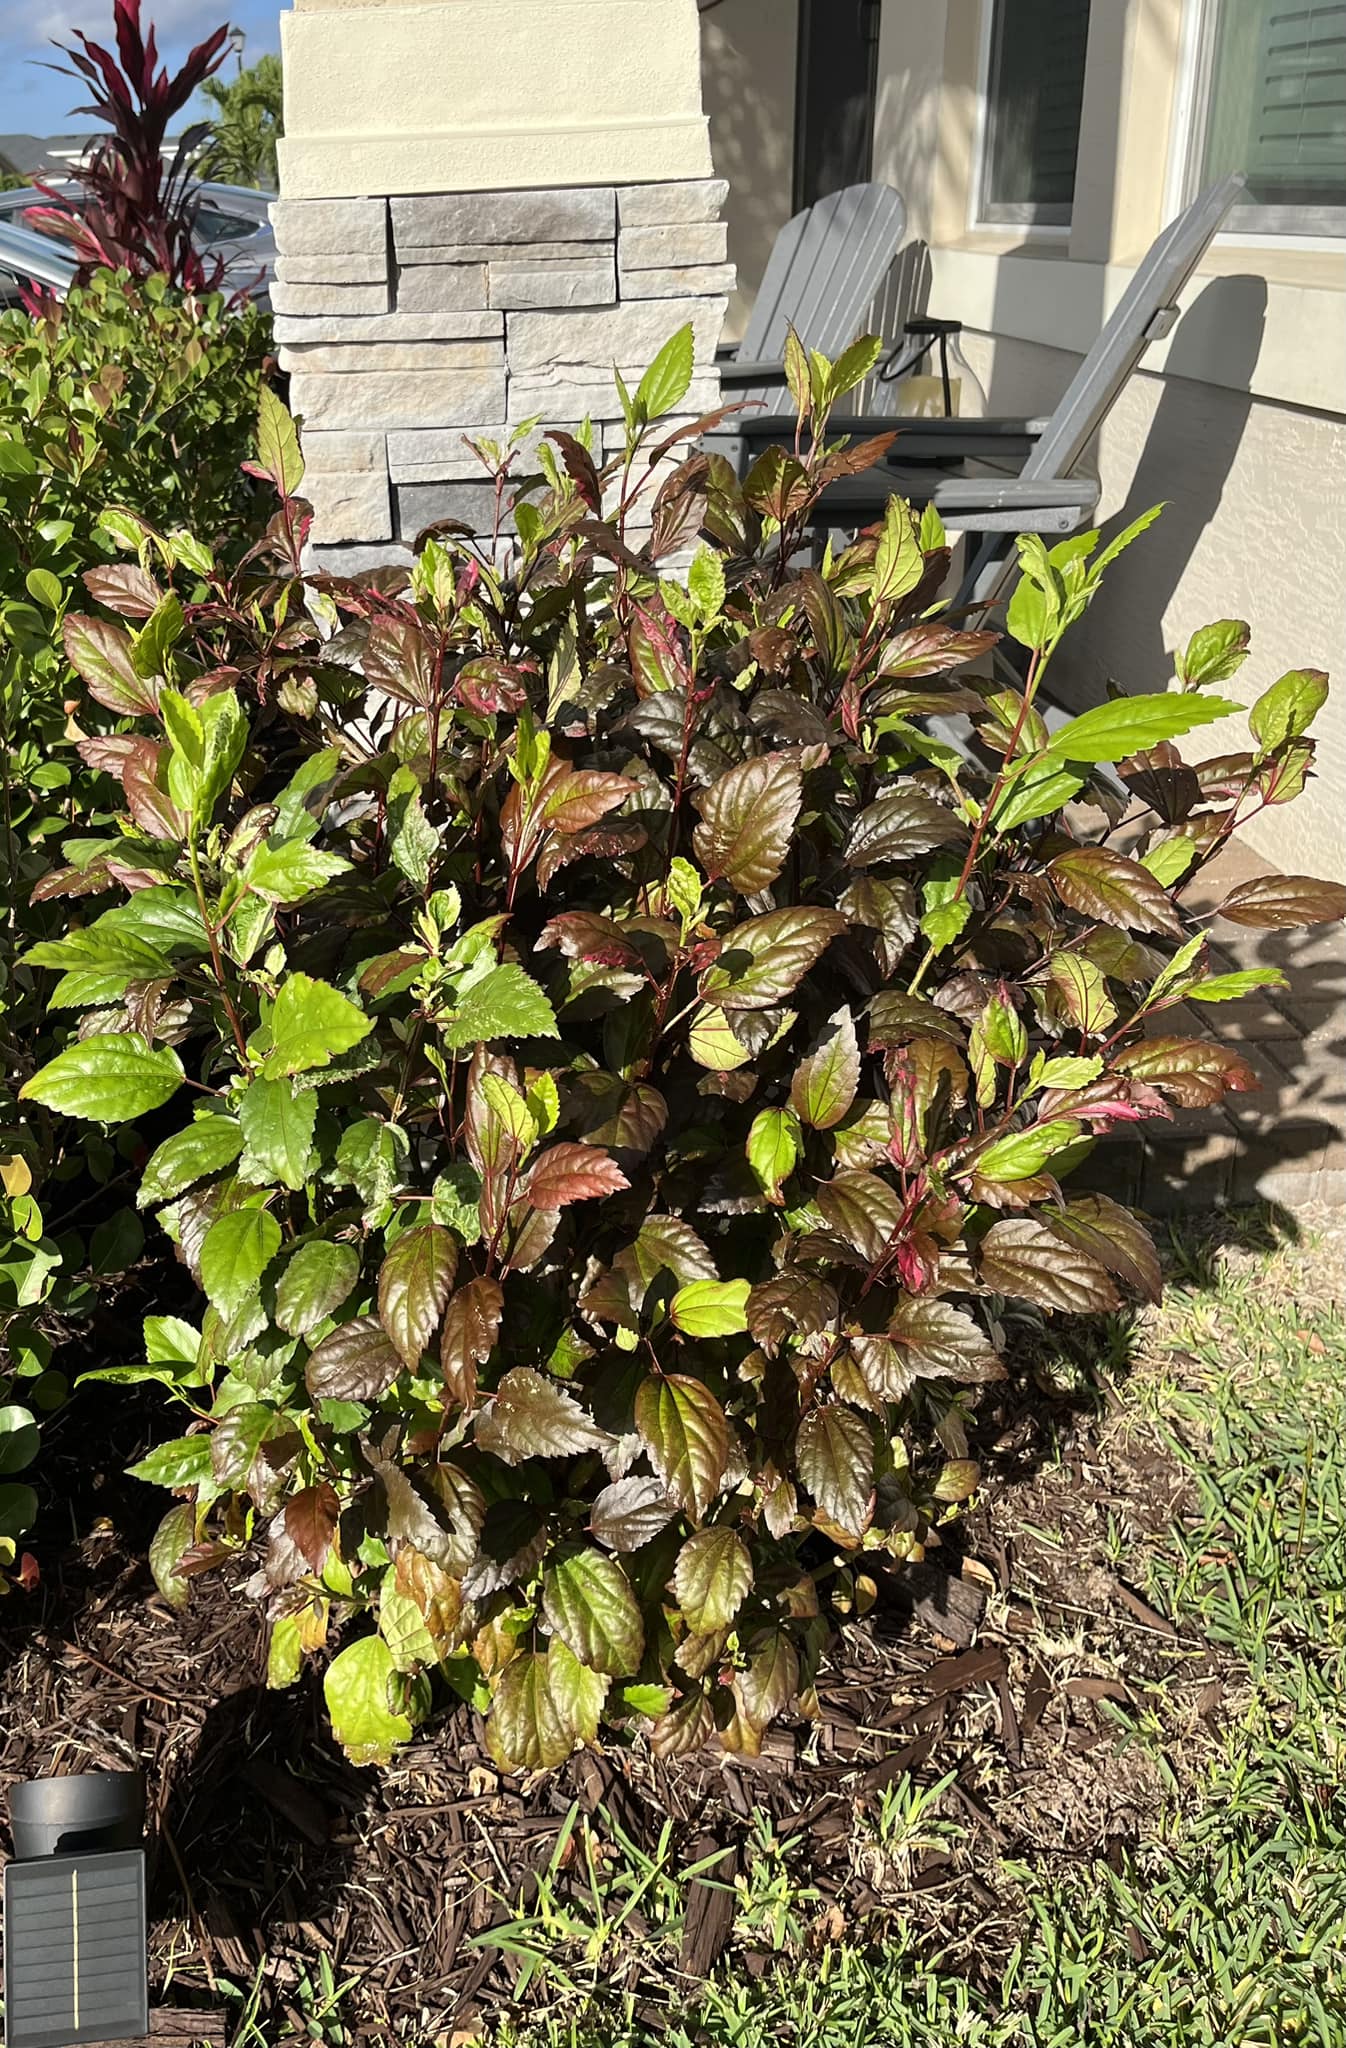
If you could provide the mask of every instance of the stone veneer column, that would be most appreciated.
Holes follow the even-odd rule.
[[[696,0],[302,0],[284,17],[286,104],[280,199],[272,209],[279,257],[272,297],[280,356],[303,429],[315,559],[324,567],[355,568],[400,556],[422,525],[449,516],[488,531],[495,493],[465,437],[501,440],[512,425],[540,415],[539,429],[592,419],[599,454],[621,441],[613,365],[632,383],[675,328],[692,321],[697,368],[681,414],[690,420],[719,402],[714,358],[733,277],[719,215],[726,187],[712,177],[700,92]]]

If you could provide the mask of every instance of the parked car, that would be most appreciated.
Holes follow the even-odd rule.
[[[267,304],[274,265],[275,247],[267,211],[273,195],[248,188],[205,182],[196,187],[198,206],[196,240],[202,251],[223,256],[226,264],[224,283],[228,289],[241,290]],[[41,285],[63,295],[73,276],[76,265],[67,245],[47,228],[30,222],[29,210],[50,204],[48,197],[31,186],[0,193],[0,308],[19,304],[24,285]],[[73,184],[55,184],[52,189],[62,198],[77,206],[81,189]]]

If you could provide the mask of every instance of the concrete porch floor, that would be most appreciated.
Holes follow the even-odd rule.
[[[1262,1080],[1259,1091],[1229,1095],[1213,1110],[1176,1110],[1172,1121],[1119,1130],[1103,1142],[1080,1173],[1083,1181],[1156,1215],[1265,1199],[1292,1211],[1311,1205],[1346,1207],[1346,927],[1338,923],[1284,931],[1259,931],[1215,919],[1209,957],[1213,974],[1264,965],[1282,968],[1290,985],[1221,1005],[1182,1005],[1164,1012],[1153,1025],[1154,1036],[1215,1036],[1245,1057]],[[1211,912],[1235,883],[1272,871],[1270,865],[1235,840],[1201,877],[1184,900],[1198,914]]]

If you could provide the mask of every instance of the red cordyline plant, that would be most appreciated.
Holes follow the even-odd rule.
[[[72,898],[72,928],[27,954],[79,1028],[22,1091],[58,1114],[120,1127],[149,1154],[139,1189],[200,1290],[195,1312],[146,1319],[144,1360],[93,1375],[160,1382],[187,1423],[133,1469],[176,1494],[150,1551],[158,1586],[178,1606],[245,1563],[270,1624],[272,1684],[333,1648],[324,1683],[335,1732],[358,1761],[382,1760],[450,1690],[484,1710],[491,1752],[507,1767],[554,1765],[607,1724],[675,1753],[708,1741],[754,1754],[775,1716],[807,1711],[833,1617],[922,1557],[979,1483],[966,1426],[1008,1324],[1156,1296],[1160,1264],[1140,1218],[1068,1180],[1106,1130],[1257,1085],[1246,1060],[1179,1020],[1281,978],[1274,969],[1214,974],[1187,887],[1242,820],[1304,787],[1325,676],[1292,670],[1252,704],[1244,749],[1188,765],[1176,742],[1239,707],[1214,692],[1245,660],[1248,628],[1223,620],[1193,636],[1170,687],[1101,704],[1050,731],[1037,701],[1060,638],[1152,514],[1115,538],[1026,539],[1005,625],[1026,673],[1006,680],[985,667],[997,634],[948,619],[938,598],[950,561],[939,519],[898,501],[854,545],[801,568],[798,541],[828,481],[874,459],[873,446],[828,448],[827,409],[870,371],[878,342],[790,365],[813,444],[767,450],[747,478],[650,424],[681,403],[693,370],[685,328],[627,396],[627,448],[601,464],[583,436],[555,433],[515,505],[512,559],[448,526],[422,536],[413,565],[352,582],[302,577],[301,456],[284,409],[264,390],[260,463],[283,499],[272,535],[232,580],[190,539],[116,522],[138,559],[85,577],[98,611],[66,616],[65,648],[84,685],[80,753],[120,782],[124,800],[102,840],[83,830],[39,888],[48,905]],[[1340,917],[1346,891],[1280,875],[1237,885],[1213,916],[1264,929]],[[655,456],[668,468],[643,539],[631,511]],[[926,728],[952,712],[976,728],[970,759]]]
[[[223,60],[229,28],[224,23],[193,49],[175,76],[160,66],[154,27],[142,35],[139,0],[114,0],[114,25],[118,57],[76,30],[77,47],[60,45],[71,64],[51,68],[89,81],[92,101],[71,111],[100,117],[108,129],[87,163],[69,174],[84,194],[77,206],[46,186],[39,187],[52,203],[29,213],[36,224],[60,234],[76,252],[81,283],[97,268],[126,269],[137,279],[160,273],[181,290],[210,291],[218,285],[225,265],[219,256],[203,258],[192,239],[196,213],[191,184],[210,124],[195,125],[181,136],[170,161],[163,154],[169,124]]]

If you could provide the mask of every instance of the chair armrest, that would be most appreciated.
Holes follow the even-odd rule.
[[[900,462],[917,461],[948,463],[967,459],[1024,460],[1030,453],[1048,423],[1045,418],[1011,417],[930,419],[905,415],[833,414],[828,423],[828,440],[843,436],[858,440],[890,432],[896,435],[889,459]],[[781,415],[745,413],[738,418],[736,431],[751,441],[771,440],[780,434]]]
[[[755,361],[736,359],[716,364],[722,386],[759,385],[786,386],[786,375],[783,361]]]

